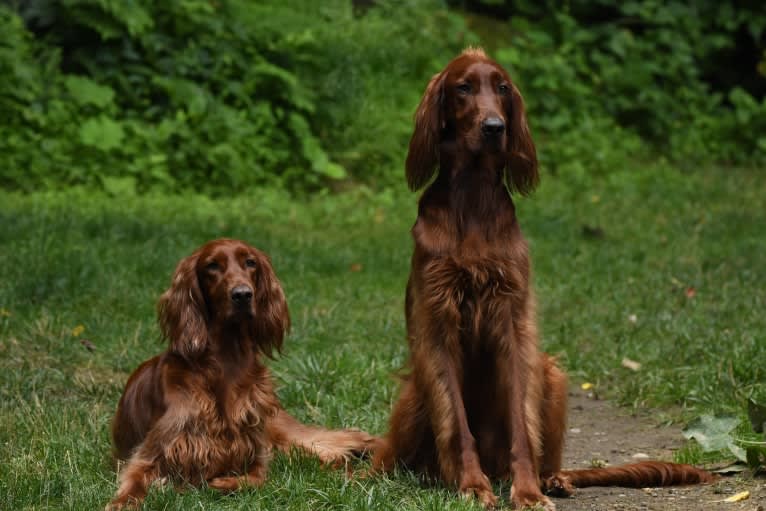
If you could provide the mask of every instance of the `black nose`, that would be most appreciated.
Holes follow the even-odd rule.
[[[495,136],[499,135],[503,133],[505,129],[505,123],[501,118],[497,117],[487,117],[481,124],[481,129],[482,133],[486,136]]]
[[[244,305],[248,304],[251,300],[253,296],[253,290],[249,286],[243,285],[237,285],[232,289],[231,293],[231,297],[234,303],[238,305]]]

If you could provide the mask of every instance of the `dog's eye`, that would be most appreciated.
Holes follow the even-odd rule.
[[[502,95],[507,95],[509,92],[510,91],[510,87],[506,84],[500,84],[498,87],[498,93]]]
[[[206,270],[211,271],[217,271],[221,269],[221,267],[219,263],[215,261],[210,261],[205,265]]]
[[[251,268],[255,268],[257,265],[256,261],[254,259],[250,258],[247,258],[245,262],[245,266]]]
[[[463,83],[461,83],[457,85],[457,89],[459,93],[463,94],[467,94],[471,92],[471,84],[467,82]]]

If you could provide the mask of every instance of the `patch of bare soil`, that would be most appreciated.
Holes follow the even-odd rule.
[[[568,428],[563,469],[590,468],[594,459],[614,465],[638,461],[635,455],[648,455],[649,459],[672,461],[672,452],[682,446],[683,440],[680,426],[657,426],[658,419],[649,415],[634,415],[605,401],[587,397],[583,391],[573,390],[570,394]],[[620,488],[587,488],[577,490],[571,498],[553,498],[558,511],[684,511],[688,510],[721,511],[766,511],[766,478],[745,476],[724,477],[716,484],[679,487],[638,489]],[[734,503],[721,502],[726,498],[743,491],[750,491],[749,499]]]

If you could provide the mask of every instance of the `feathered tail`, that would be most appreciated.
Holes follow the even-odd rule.
[[[377,438],[363,431],[354,429],[330,430],[319,427],[307,425],[300,422],[285,411],[280,409],[275,417],[267,423],[270,439],[275,448],[288,453],[293,448],[298,448],[316,456],[325,464],[341,464],[353,456],[361,456],[370,452]]]
[[[636,463],[615,467],[574,470],[563,470],[549,477],[543,481],[543,489],[548,493],[566,495],[571,494],[574,489],[595,486],[613,486],[638,488],[696,484],[714,482],[718,477],[709,472],[684,464],[650,461]]]

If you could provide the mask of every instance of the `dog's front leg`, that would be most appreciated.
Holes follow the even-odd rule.
[[[254,487],[261,486],[265,481],[267,473],[267,462],[264,460],[255,460],[254,465],[250,467],[246,474],[238,476],[223,476],[214,478],[208,481],[208,486],[222,492],[232,492],[244,487]]]
[[[498,500],[491,487],[489,480],[481,468],[475,440],[469,428],[462,392],[462,361],[459,355],[448,349],[451,340],[448,333],[445,345],[445,337],[433,335],[437,331],[422,332],[422,337],[415,343],[413,354],[414,370],[413,377],[425,400],[438,452],[438,462],[443,479],[451,484],[456,484],[461,494],[468,498],[476,498],[486,507],[494,507]],[[456,326],[451,332],[459,332]]]
[[[148,489],[152,482],[159,478],[158,466],[155,460],[151,459],[139,446],[139,450],[130,458],[120,474],[120,484],[117,492],[114,498],[105,508],[106,511],[116,511],[124,509],[129,509],[138,508],[145,497]]]
[[[172,447],[183,428],[189,413],[187,407],[177,404],[167,409],[164,414],[153,426],[128,460],[119,477],[119,486],[116,494],[112,501],[106,507],[106,511],[115,511],[127,508],[138,508],[145,497],[150,486],[156,480],[169,475],[167,453]]]
[[[499,367],[501,382],[506,389],[508,415],[506,421],[509,431],[511,449],[510,466],[512,478],[511,499],[517,509],[541,505],[547,510],[555,510],[555,505],[541,493],[538,460],[542,446],[541,441],[540,408],[543,397],[543,387],[542,358],[539,352],[535,320],[531,311],[533,306],[528,303],[519,314],[506,314],[509,324],[504,326],[505,335],[501,337],[500,350],[498,364],[506,364],[505,368]]]

